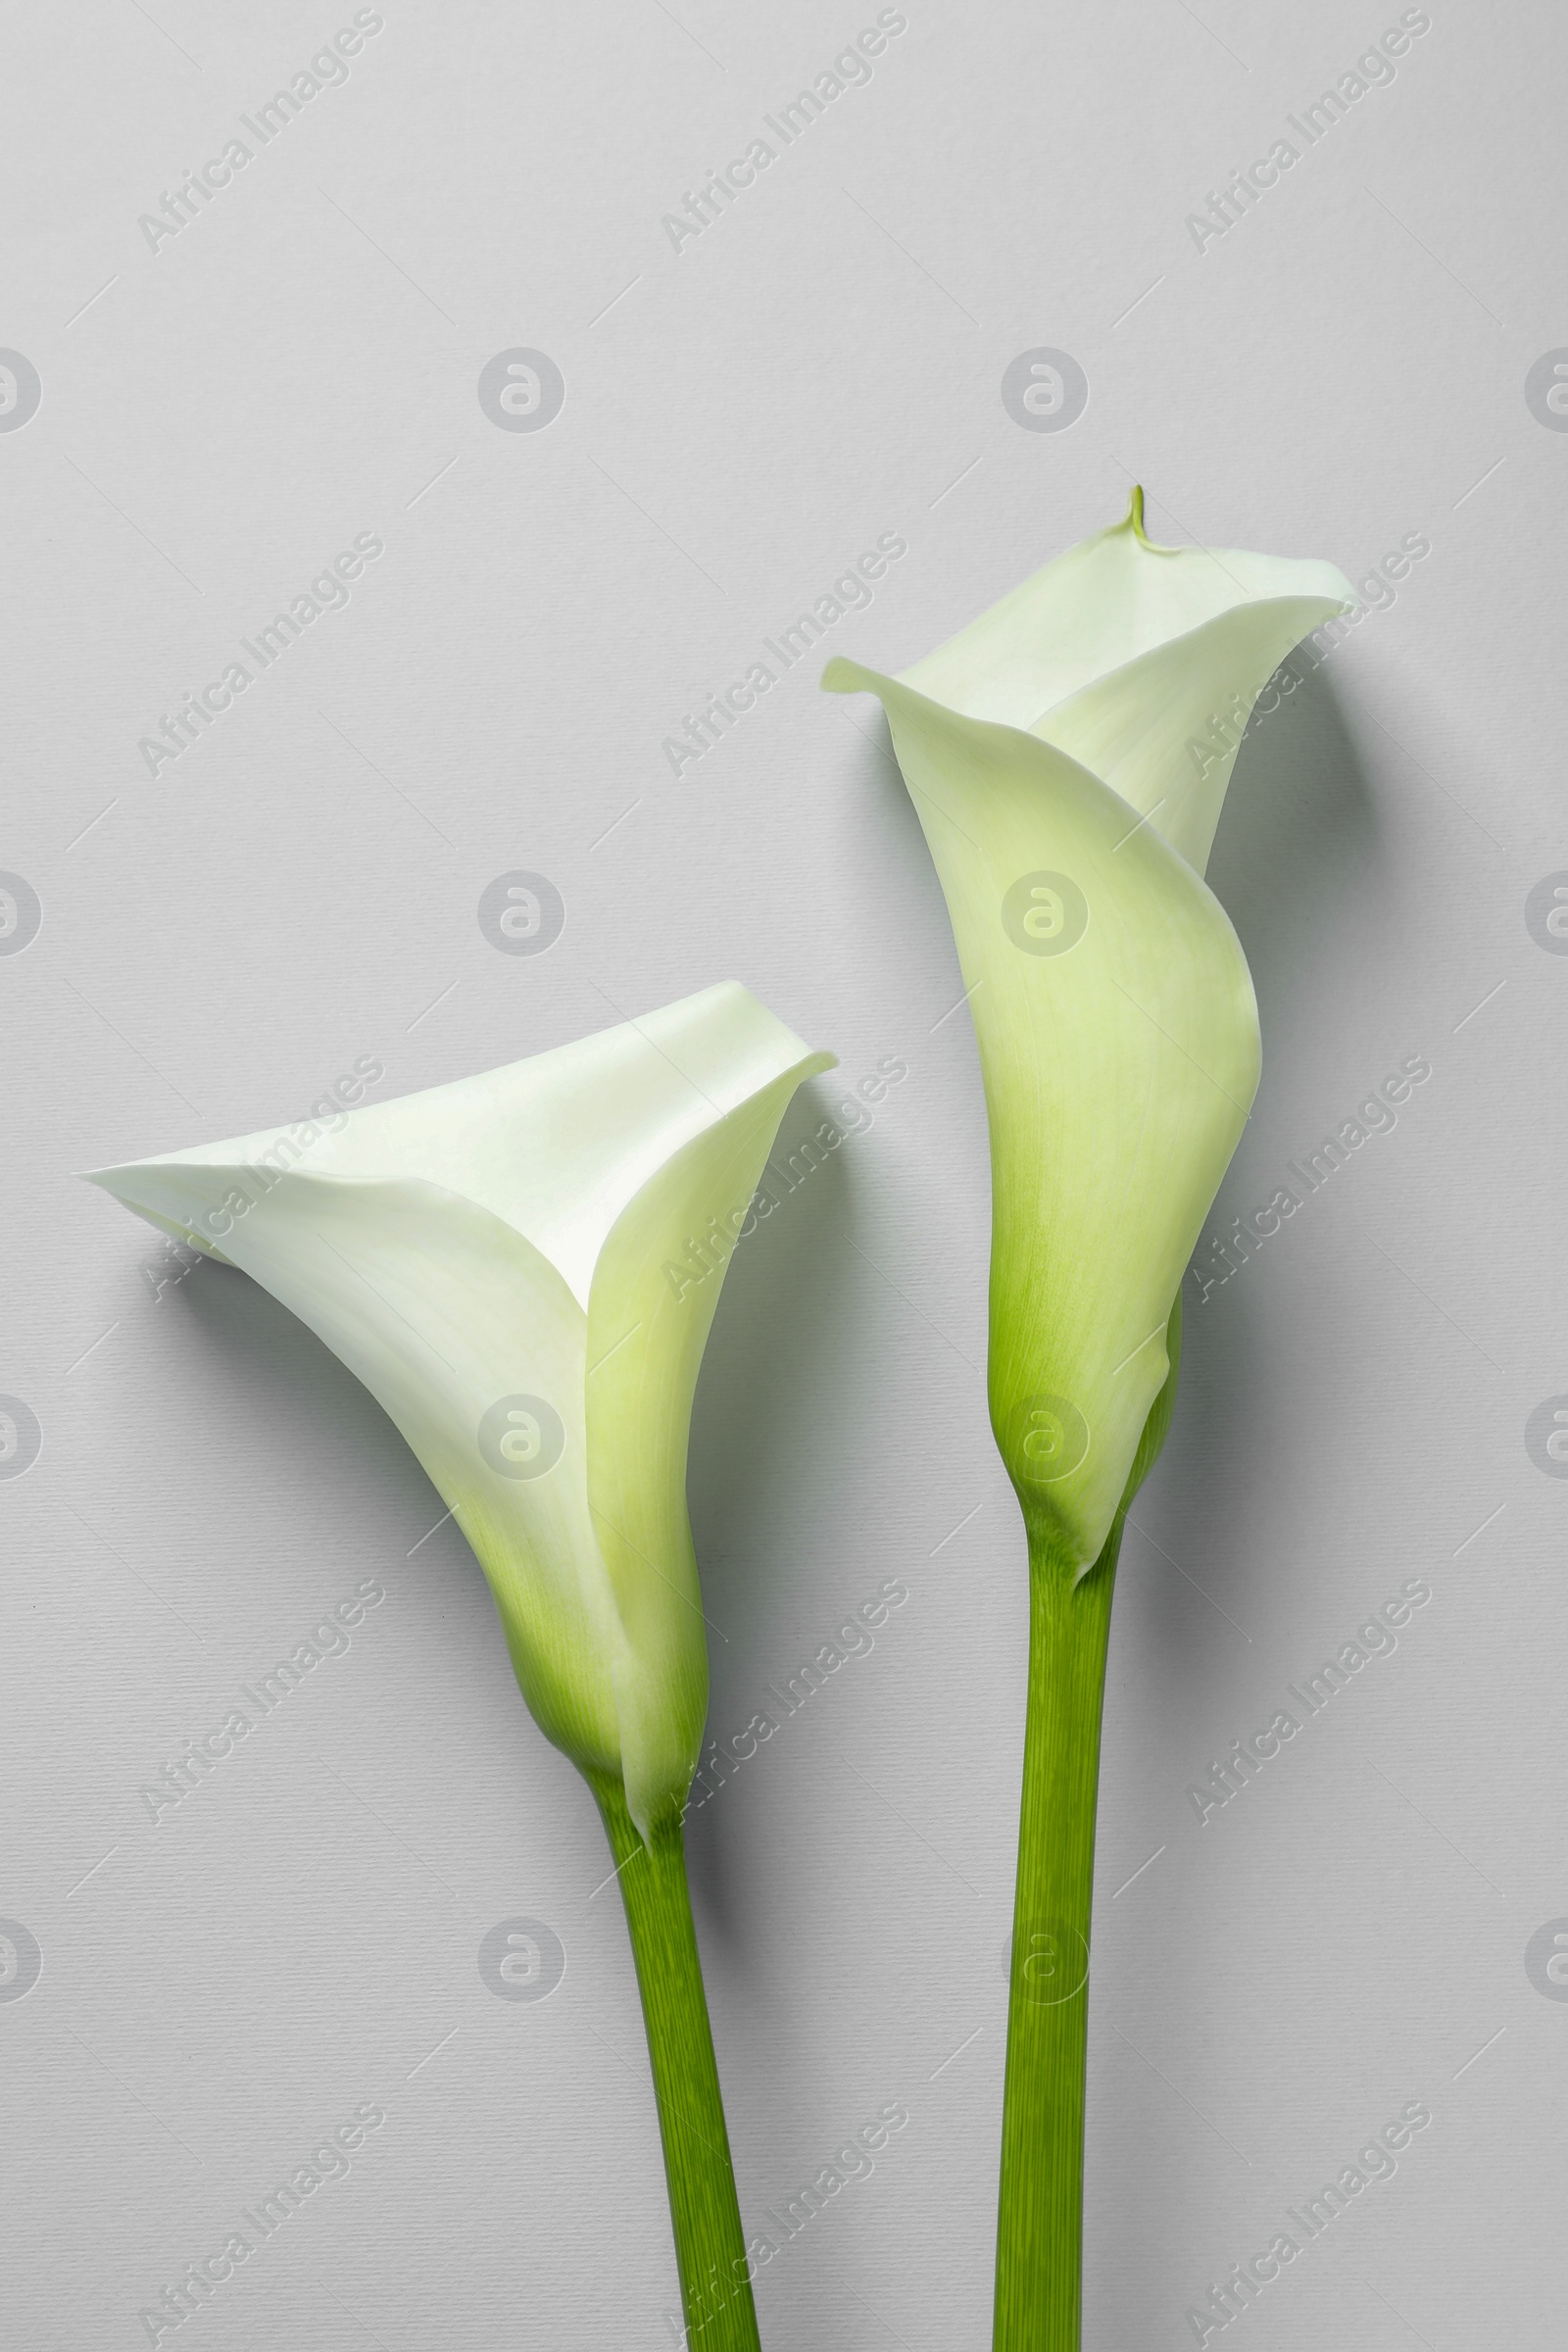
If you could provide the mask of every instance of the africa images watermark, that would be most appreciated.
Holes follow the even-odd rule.
[[[779,107],[779,118],[766,113],[761,120],[779,142],[777,149],[763,136],[753,137],[743,155],[734,159],[721,171],[710,172],[700,188],[683,193],[684,212],[663,214],[661,224],[676,254],[710,227],[783,152],[794,145],[825,111],[852,87],[864,86],[872,77],[872,62],[908,28],[909,19],[897,7],[880,10],[875,25],[866,27],[790,102]]]
[[[363,1625],[368,1611],[380,1606],[387,1596],[386,1588],[373,1578],[363,1579],[350,1596],[336,1605],[271,1670],[257,1677],[256,1688],[238,1686],[246,1706],[231,1705],[222,1723],[203,1737],[185,1740],[181,1753],[165,1765],[159,1779],[142,1785],[137,1792],[151,1821],[158,1825],[166,1811],[176,1807],[279,1706],[325,1658],[343,1656],[351,1646],[350,1632]]]
[[[154,254],[190,224],[257,155],[284,130],[305,106],[329,87],[340,85],[350,77],[348,60],[359,55],[367,41],[384,28],[385,19],[373,7],[357,10],[352,24],[341,28],[270,101],[256,107],[255,116],[241,113],[238,119],[256,145],[237,135],[229,138],[220,152],[194,171],[187,171],[174,190],[160,192],[160,211],[141,214],[137,223]]]
[[[316,1147],[324,1137],[347,1124],[349,1108],[385,1076],[384,1066],[377,1056],[368,1054],[357,1057],[350,1072],[344,1074],[311,1105],[306,1119],[292,1123],[286,1140],[292,1140],[295,1159]],[[161,1257],[140,1269],[156,1302],[209,1258],[210,1253],[176,1238],[172,1233],[166,1235]]]
[[[350,1075],[339,1078],[334,1088],[312,1104],[310,1114],[277,1133],[261,1157],[240,1167],[244,1182],[231,1187],[219,1206],[202,1211],[200,1232],[195,1225],[167,1234],[162,1262],[142,1267],[156,1302],[171,1286],[184,1280],[204,1256],[229,1262],[219,1245],[232,1233],[236,1223],[267,1198],[279,1182],[329,1133],[347,1122],[346,1104],[356,1103],[367,1088],[384,1077],[384,1067],[375,1056],[359,1056]]]
[[[1317,98],[1285,120],[1303,144],[1298,148],[1283,134],[1246,171],[1233,171],[1225,187],[1206,192],[1207,213],[1191,212],[1184,222],[1198,253],[1238,223],[1307,151],[1319,142],[1374,87],[1389,85],[1396,78],[1395,61],[1406,55],[1413,41],[1432,29],[1432,18],[1423,8],[1403,10],[1399,25],[1390,28]]]
[[[1282,1707],[1263,1731],[1233,1742],[1224,1759],[1211,1759],[1206,1782],[1190,1784],[1186,1792],[1200,1824],[1206,1828],[1212,1815],[1235,1800],[1269,1762],[1376,1658],[1391,1655],[1398,1647],[1397,1633],[1408,1625],[1414,1612],[1433,1600],[1433,1587],[1425,1577],[1406,1578],[1397,1593],[1367,1619],[1314,1673],[1302,1675],[1301,1685],[1286,1685],[1287,1693],[1300,1714]]]
[[[750,2284],[767,2264],[853,2181],[870,2178],[875,2168],[873,2158],[887,2147],[890,2136],[904,2130],[911,2118],[902,2099],[885,2103],[793,2196],[778,2200],[783,2212],[762,2207],[763,2228],[747,2236],[745,2255],[734,2258],[732,2278],[725,2281],[714,2265],[694,2297],[696,2316],[684,2324],[679,2315],[666,2309],[663,2320],[675,2344],[692,2343],[733,2299],[743,2283]]]
[[[1232,2268],[1224,2281],[1211,2284],[1205,2306],[1188,2308],[1185,2317],[1200,2347],[1206,2346],[1210,2337],[1243,2317],[1267,2286],[1373,2184],[1391,2180],[1397,2171],[1396,2155],[1409,2147],[1414,2134],[1427,2129],[1434,2119],[1428,2102],[1416,2097],[1404,2103],[1398,2116],[1372,2136],[1314,2197],[1303,2198],[1301,2209],[1286,2207],[1285,2217],[1298,2236],[1281,2230],[1263,2253]]]
[[[851,1659],[868,1655],[874,1647],[874,1635],[886,1626],[891,1612],[906,1604],[910,1589],[901,1577],[884,1579],[874,1593],[856,1608],[795,1672],[761,1687],[767,1703],[755,1711],[744,1730],[734,1735],[726,1746],[710,1735],[688,1792],[686,1812],[696,1811],[708,1804],[789,1720],[802,1710]]]
[[[1361,602],[1335,614],[1312,631],[1256,687],[1232,691],[1226,710],[1209,713],[1206,735],[1190,737],[1184,750],[1200,780],[1214,762],[1234,755],[1249,732],[1255,734],[1373,613],[1389,611],[1397,601],[1399,583],[1432,552],[1430,535],[1420,530],[1403,533],[1398,548],[1384,555],[1356,585]]]
[[[1209,1235],[1187,1271],[1199,1290],[1199,1304],[1206,1304],[1212,1292],[1230,1281],[1303,1204],[1326,1185],[1374,1135],[1391,1133],[1397,1124],[1396,1104],[1402,1104],[1433,1075],[1433,1065],[1425,1055],[1410,1054],[1327,1136],[1316,1149],[1304,1150],[1298,1160],[1287,1160],[1285,1173],[1293,1181],[1277,1186],[1269,1200],[1249,1218],[1235,1216],[1228,1236]]]
[[[350,548],[343,550],[257,634],[256,641],[240,637],[239,645],[257,666],[254,671],[237,660],[228,663],[220,677],[201,689],[198,697],[187,693],[178,711],[160,717],[160,736],[144,735],[136,744],[149,775],[157,777],[162,766],[178,759],[264,670],[270,669],[294,641],[327,611],[346,607],[350,601],[349,582],[358,580],[368,563],[377,562],[385,551],[385,541],[374,531],[358,532]]]
[[[781,1155],[770,1156],[749,1203],[726,1216],[712,1215],[703,1236],[687,1236],[682,1260],[666,1260],[661,1271],[678,1301],[726,1262],[735,1248],[755,1234],[763,1221],[851,1137],[868,1131],[874,1122],[870,1105],[882,1102],[890,1088],[905,1081],[911,1065],[903,1056],[887,1055],[833,1106],[834,1115],[820,1121],[814,1133]]]
[[[907,552],[907,540],[898,531],[881,532],[873,549],[867,551],[773,639],[764,636],[761,642],[772,661],[754,660],[742,677],[681,720],[683,735],[666,735],[661,748],[672,771],[678,778],[684,767],[703,758],[738,720],[849,612],[871,604],[872,584],[883,578],[890,563],[900,561]]]
[[[158,2303],[142,2307],[137,2315],[147,2341],[156,2346],[201,2310],[301,2205],[328,2180],[344,2179],[353,2168],[350,2159],[366,2146],[367,2133],[380,2130],[388,2118],[379,2103],[359,2103],[354,2112],[253,2209],[239,2208],[244,2228],[231,2230],[220,2248],[198,2264],[187,2263],[180,2280],[165,2287]]]

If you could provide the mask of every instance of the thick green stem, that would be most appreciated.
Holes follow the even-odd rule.
[[[1089,1949],[1101,1729],[1111,1600],[1120,1534],[1119,1520],[1098,1562],[1080,1581],[1032,1540],[1030,1661],[1005,2075],[994,2333],[994,2352],[1079,2352],[1081,2336],[1083,2172]]]
[[[659,2116],[684,2313],[690,2341],[704,2352],[760,2352],[760,2342],[713,2047],[686,1878],[682,1831],[678,1824],[645,1843],[614,1786],[595,1787],[617,1873],[637,1973]]]

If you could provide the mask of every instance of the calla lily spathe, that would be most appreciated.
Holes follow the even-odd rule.
[[[491,1583],[520,1687],[542,1729],[601,1789],[616,1787],[643,1837],[679,1819],[699,1750],[709,1690],[705,1626],[684,1495],[689,1419],[700,1363],[724,1272],[723,1243],[738,1233],[789,1096],[834,1057],[810,1051],[743,987],[730,983],[528,1060],[350,1114],[335,1134],[308,1122],[95,1172],[91,1179],[165,1231],[249,1273],[320,1337],[382,1404],[454,1512]]]
[[[1035,1541],[1077,1574],[1092,1566],[1156,1446],[1170,1405],[1150,1419],[1171,1372],[1183,1271],[1250,1108],[1260,1065],[1256,1007],[1247,963],[1228,917],[1201,878],[1246,720],[1268,676],[1298,640],[1355,600],[1330,564],[1151,544],[1136,491],[1125,519],[1054,562],[911,668],[892,678],[838,659],[823,673],[829,690],[877,693],[945,891],[978,1040],[990,1120],[993,1177],[990,1393],[994,1430]]]

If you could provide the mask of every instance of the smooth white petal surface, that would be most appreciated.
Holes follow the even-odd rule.
[[[1243,606],[1281,599],[1315,603],[1331,613],[1356,599],[1340,570],[1324,562],[1273,558],[1241,551],[1159,547],[1144,534],[1142,492],[1133,492],[1125,518],[1054,560],[900,676],[901,682],[960,713],[1034,732],[1045,715],[1091,684]]]
[[[1320,597],[1276,597],[1233,610],[1187,634],[1144,653],[1124,668],[1097,680],[1042,715],[1029,730],[1093,771],[1161,834],[1198,873],[1203,875],[1245,728],[1258,695],[1282,660],[1299,640],[1343,608]]]
[[[627,1788],[659,1781],[673,1737],[685,1789],[696,1764],[709,1696],[700,1591],[685,1503],[688,1435],[695,1388],[723,1275],[722,1243],[708,1253],[721,1261],[698,1282],[688,1278],[690,1241],[738,1234],[791,1095],[803,1076],[826,1065],[829,1056],[816,1056],[788,1070],[680,1148],[648,1181],[615,1221],[595,1271],[588,1322],[587,1424],[590,1501],[597,1534],[638,1672],[623,1679],[618,1709]]]
[[[1243,731],[1261,688],[1295,643],[1356,601],[1348,580],[1332,565],[1228,550],[1163,549],[1144,536],[1142,491],[1133,492],[1126,518],[1047,564],[949,641],[900,675],[900,682],[958,713],[1035,733],[1092,770],[1158,830],[1202,874]]]
[[[1258,1081],[1258,1026],[1249,968],[1223,907],[1184,859],[1099,778],[1033,734],[956,715],[899,682],[838,662],[828,683],[877,692],[947,899],[980,1053],[990,1124],[994,1204],[988,1389],[997,1440],[1031,1525],[1049,1526],[1056,1553],[1081,1570],[1097,1558],[1119,1505],[1145,1425],[1167,1377],[1166,1329],[1182,1274],[1244,1124]]]
[[[94,1173],[94,1180],[143,1216],[250,1273],[313,1329],[384,1405],[456,1515],[491,1581],[520,1685],[543,1730],[586,1771],[623,1777],[630,1811],[645,1829],[685,1798],[708,1702],[705,1626],[684,1497],[691,1399],[727,1255],[792,1091],[833,1056],[812,1054],[746,990],[729,983],[626,1025],[478,1078],[354,1112],[335,1135],[309,1122]],[[714,1268],[699,1282],[668,1271],[706,1239]]]
[[[643,1182],[685,1141],[808,1056],[803,1043],[741,984],[725,982],[664,1007],[521,1061],[407,1097],[355,1109],[336,1134],[324,1131],[305,1147],[311,1173],[421,1178],[462,1194],[522,1233],[555,1264],[586,1311],[596,1258],[614,1221]],[[156,1164],[211,1168],[235,1162],[283,1168],[299,1163],[298,1123],[174,1153]],[[92,1177],[112,1191],[125,1170],[105,1170]],[[220,1234],[196,1237],[224,1248]]]

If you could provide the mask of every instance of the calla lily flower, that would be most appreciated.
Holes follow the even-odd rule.
[[[733,982],[510,1067],[349,1113],[335,1133],[310,1121],[95,1172],[91,1179],[171,1236],[250,1274],[314,1331],[382,1403],[451,1508],[490,1581],[521,1690],[543,1731],[589,1779],[611,1835],[642,1984],[689,2321],[703,2311],[714,2345],[755,2346],[755,2322],[681,1859],[681,1824],[708,1705],[707,1637],[685,1499],[689,1420],[700,1363],[727,1262],[790,1095],[834,1056],[811,1052],[746,990]]]
[[[1164,1340],[1185,1267],[1250,1107],[1260,1064],[1256,1005],[1245,958],[1225,911],[1201,880],[1248,712],[1278,662],[1299,639],[1355,599],[1329,564],[1152,545],[1136,491],[1126,518],[1050,564],[924,660],[891,679],[840,658],[823,672],[827,689],[877,693],[947,897],[982,1060],[991,1129],[994,1217],[990,1387],[997,1440],[1031,1525],[1078,1571],[1095,1563],[1110,1531],[1150,1412],[1170,1372]]]
[[[1259,1070],[1258,1015],[1247,962],[1228,917],[1202,877],[1238,748],[1256,695],[1297,641],[1355,601],[1330,564],[1151,544],[1136,490],[1125,518],[1051,564],[914,666],[890,678],[840,658],[823,672],[827,689],[878,694],[947,898],[980,1054],[990,1127],[993,1190],[989,1383],[992,1428],[1026,1519],[1031,1566],[1031,1666],[1004,2141],[996,2344],[1009,2352],[1076,2352],[1079,2336],[1083,2074],[1095,1796],[1111,1581],[1126,1508],[1163,1443],[1174,1398],[1182,1276],[1251,1105]]]

